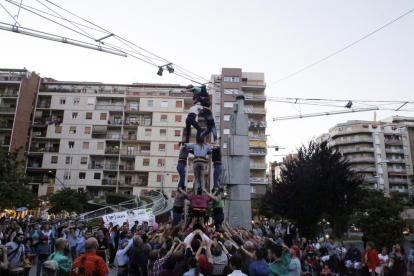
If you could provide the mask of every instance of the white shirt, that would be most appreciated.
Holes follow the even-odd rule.
[[[377,255],[379,256],[378,257],[380,261],[388,261],[389,257],[388,255],[383,256],[381,253]],[[377,267],[376,266],[375,272],[377,273],[381,273],[381,266],[384,266],[381,264],[382,265]]]
[[[190,238],[195,234],[191,233],[184,239],[184,243],[188,244],[188,242],[190,239]],[[210,241],[210,240],[204,233],[203,235],[204,238],[207,242],[208,244]]]
[[[320,249],[320,244],[318,243],[314,244],[316,243],[312,243],[312,246],[316,249]]]
[[[129,262],[129,258],[127,254],[126,254],[132,245],[133,243],[133,239],[130,239],[128,245],[123,249],[118,251],[116,254],[118,265],[118,266],[122,266],[127,264]]]
[[[199,105],[195,105],[190,108],[188,113],[191,114],[189,113],[194,113],[196,115],[200,114],[199,113],[203,108],[203,107]]]
[[[235,276],[239,275],[243,275],[248,276],[240,271],[242,270],[235,270],[230,274],[228,275],[237,275]]]

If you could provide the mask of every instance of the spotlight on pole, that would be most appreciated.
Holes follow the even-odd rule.
[[[163,68],[161,67],[159,67],[159,69],[157,73],[157,75],[162,76],[163,72]]]
[[[170,65],[168,65],[166,66],[169,73],[173,73],[174,72],[174,68]]]

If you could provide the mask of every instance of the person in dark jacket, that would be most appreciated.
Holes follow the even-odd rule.
[[[345,265],[347,268],[349,273],[351,273],[351,269],[359,270],[361,266],[361,257],[362,259],[361,251],[357,248],[355,246],[352,242],[350,245],[350,247],[346,254],[344,259],[345,261]]]
[[[140,265],[143,253],[143,251],[142,246],[143,242],[142,238],[139,235],[135,235],[133,239],[133,244],[129,250],[129,266],[128,270],[129,272],[129,276],[141,276],[140,269]]]
[[[177,188],[182,187],[185,185],[185,179],[187,160],[189,153],[188,149],[186,144],[183,144],[180,142],[179,145],[181,145],[182,144],[182,146],[180,150],[179,155],[178,163],[176,168],[179,174],[180,178]]]
[[[214,165],[214,189],[215,187],[218,191],[217,190],[216,196],[219,195],[220,191],[219,190],[220,189],[219,178],[222,172],[222,164],[221,160],[222,156],[220,147],[219,147],[212,149],[212,161]]]

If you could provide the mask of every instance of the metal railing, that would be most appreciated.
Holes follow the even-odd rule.
[[[119,154],[120,150],[119,152],[119,149],[105,149],[104,153],[107,154]]]
[[[131,150],[125,149],[121,149],[120,151],[120,155],[130,156],[141,155],[150,155],[150,151]]]
[[[265,149],[258,149],[250,148],[249,151],[250,154],[265,154],[265,155],[267,154],[267,150]]]
[[[126,186],[146,186],[148,185],[148,181],[140,180],[122,180],[112,179],[108,179],[104,178],[106,179],[102,179],[102,185],[116,185],[121,186],[119,185]]]
[[[262,169],[266,169],[266,163],[250,163],[250,168]]]
[[[340,151],[344,152],[342,153],[357,152],[368,152],[366,151],[370,152],[374,151],[374,148],[364,147],[360,148],[356,148],[348,149],[341,149]]]
[[[386,159],[390,161],[387,163],[406,163],[405,159],[394,159],[388,158]]]
[[[154,215],[155,215],[165,208],[167,204],[163,194],[159,192],[155,191],[151,191],[151,194],[136,196],[136,199],[126,201],[122,203],[116,205],[108,206],[101,208],[97,210],[81,214],[81,217],[87,222],[93,219],[105,216],[113,213],[130,210],[147,209],[151,208]],[[146,198],[150,199],[153,202],[143,205],[139,206],[139,201],[145,201]],[[135,207],[131,208],[131,205]]]
[[[0,81],[21,81],[21,77],[9,76],[1,76],[0,79]]]
[[[122,105],[95,105],[95,110],[101,110],[118,111],[122,111],[124,110],[124,106]]]
[[[119,165],[119,170],[127,170],[132,171],[130,170],[135,170],[135,164],[123,164]]]
[[[121,134],[115,134],[99,133],[92,133],[91,136],[91,138],[100,139],[116,140],[120,140],[121,136]]]
[[[349,162],[375,162],[375,158],[373,157],[358,157],[356,158],[348,158],[349,160]]]
[[[88,167],[88,169],[105,170],[118,170],[119,166],[118,164],[89,164]]]
[[[266,113],[267,111],[267,109],[265,108],[247,108],[245,105],[244,109],[244,113]]]
[[[1,140],[0,142],[2,146],[9,146],[11,141],[9,140]]]
[[[50,108],[51,106],[51,102],[47,102],[45,103],[41,103],[37,104],[36,108]]]
[[[265,140],[267,139],[266,135],[249,135],[249,139],[256,140]]]
[[[4,92],[0,94],[0,97],[18,97],[18,92],[16,91],[17,92],[12,91],[14,92]]]
[[[250,177],[250,182],[253,183],[266,183],[269,181],[265,178],[260,178],[254,177]]]
[[[42,163],[40,162],[34,162],[30,161],[27,163],[27,167],[40,168],[42,167]]]
[[[0,123],[0,129],[12,129],[13,127],[13,122],[9,121],[5,122],[4,124]]]
[[[396,172],[405,173],[407,172],[405,168],[393,168],[389,167],[388,170],[388,172]]]
[[[111,119],[107,121],[107,124],[110,125],[115,125],[122,126],[123,122],[122,120],[118,119]]]
[[[410,192],[406,189],[391,188],[390,191],[391,192],[405,193],[409,193]]]
[[[132,119],[134,120],[128,119],[126,119],[124,125],[140,125],[151,126],[152,124],[152,120],[140,120]]]
[[[0,107],[0,112],[5,113],[14,113],[16,109],[15,107]]]
[[[267,96],[263,96],[249,95],[245,95],[245,101],[265,101],[267,100]]]
[[[137,135],[131,134],[125,134],[127,135],[122,135],[122,140],[126,140],[135,141],[137,140]]]
[[[59,152],[59,148],[49,147],[45,147],[41,148],[37,147],[31,147],[30,150],[30,152]]]
[[[46,132],[42,132],[38,133],[39,132],[33,132],[32,134],[32,138],[42,137],[46,137],[47,133]]]
[[[139,106],[135,105],[127,105],[125,108],[126,111],[139,111]]]
[[[262,81],[242,81],[242,86],[253,86],[262,87],[266,87],[266,83]]]
[[[388,144],[401,144],[401,145],[403,144],[403,140],[391,139],[384,139],[384,142]]]
[[[249,121],[248,123],[249,127],[265,127],[267,126],[267,122],[265,121]]]
[[[385,148],[385,151],[389,153],[404,153],[404,149],[400,148],[402,149],[397,149]]]
[[[373,138],[366,137],[368,138],[351,139],[344,139],[342,140],[338,139],[330,142],[331,147],[332,146],[336,145],[352,143],[373,142]]]
[[[400,183],[407,184],[409,183],[409,179],[402,179],[394,178],[390,178],[388,179],[389,183]]]

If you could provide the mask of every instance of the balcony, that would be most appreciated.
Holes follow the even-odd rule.
[[[55,147],[46,147],[42,148],[36,147],[31,147],[30,150],[30,152],[42,153],[45,152],[59,152],[59,147],[53,148]]]
[[[388,162],[389,161],[388,163],[393,163],[404,164],[406,163],[405,159],[392,159],[387,157]]]
[[[125,149],[121,149],[120,151],[120,155],[125,156],[136,156],[141,155],[146,156],[150,155],[150,151],[131,150]]]
[[[7,147],[10,146],[11,141],[9,140],[1,140],[0,142],[1,146]]]
[[[151,126],[152,124],[152,120],[146,119],[148,120],[142,120],[130,119],[126,119],[124,123],[124,125],[130,125],[135,126],[140,125]]]
[[[259,96],[258,94],[258,96],[254,95],[245,95],[245,101],[248,102],[265,102],[267,100],[267,96],[262,96],[264,95]]]
[[[368,143],[373,143],[373,138],[371,137],[365,137],[367,138],[351,139],[337,139],[330,142],[330,146],[333,146],[347,144],[361,143],[365,143],[370,142]]]
[[[405,173],[407,172],[405,168],[395,168],[389,167],[388,170],[388,172],[401,173]]]
[[[266,156],[267,152],[267,150],[263,148],[258,149],[252,148],[250,148],[249,151],[250,155],[255,156]]]
[[[410,182],[410,180],[408,179],[391,178],[390,178],[388,179],[389,183],[394,183],[409,184]]]
[[[360,147],[362,148],[357,147],[356,148],[346,149],[340,149],[340,151],[342,151],[344,153],[363,152],[373,152],[374,150],[374,148],[366,147]]]
[[[0,113],[15,113],[16,108],[14,107],[0,107]]]
[[[50,178],[46,176],[41,176],[41,175],[39,176],[33,176],[29,178],[29,183],[48,183],[52,180],[53,183],[55,179],[54,178]]]
[[[117,111],[122,111],[124,110],[124,106],[122,105],[95,105],[95,110],[100,110]]]
[[[128,89],[126,94],[129,96],[133,96],[144,97],[149,96],[153,97],[155,96],[164,97],[168,97],[170,94],[170,89],[164,88],[160,91],[161,90],[157,91],[156,92],[157,88],[152,88],[151,90],[153,91],[145,91],[145,88],[132,88]]]
[[[248,124],[249,124],[249,128],[266,128],[267,126],[267,122],[265,121],[249,121]]]
[[[399,153],[404,154],[404,150],[403,148],[399,149],[384,148],[386,149],[384,150],[388,153]]]
[[[127,141],[137,141],[137,135],[133,134],[124,134],[126,135],[122,135],[122,140]]]
[[[402,145],[403,143],[403,141],[402,140],[394,139],[384,139],[385,144],[396,145]]]
[[[98,139],[116,140],[120,140],[121,135],[119,134],[115,134],[99,133],[92,133],[91,136],[91,138]]]
[[[47,109],[51,107],[51,102],[47,102],[43,103],[37,104],[36,108],[43,108]]]
[[[265,114],[267,112],[266,108],[250,108],[245,106],[244,109],[244,113],[251,114]]]
[[[148,185],[148,181],[146,180],[142,180],[142,179],[140,180],[118,180],[118,185],[125,186],[146,186]]]
[[[41,168],[42,166],[42,162],[32,161],[28,161],[27,166],[29,168]]]
[[[114,119],[112,120],[108,120],[107,124],[110,125],[118,126],[122,126],[123,125],[123,121],[119,119]]]
[[[19,76],[0,76],[0,81],[3,82],[19,82],[21,81],[21,77]]]
[[[117,185],[118,180],[114,179],[102,179],[101,181],[101,185],[109,185],[113,186]]]
[[[125,107],[125,111],[132,112],[138,112],[139,110],[139,106],[137,105],[128,105]]]
[[[348,158],[350,163],[375,163],[375,158],[373,157],[359,157],[355,158]]]
[[[32,134],[32,138],[43,138],[47,136],[47,133],[45,132],[33,132]]]
[[[118,150],[120,149],[105,149],[104,154],[113,155],[118,155],[120,151]]]
[[[253,183],[261,183],[266,184],[268,183],[268,179],[266,178],[250,177],[250,182]]]
[[[134,171],[135,169],[135,164],[123,164],[119,166],[119,170]]]
[[[0,94],[0,97],[11,97],[13,98],[18,97],[18,93],[17,91],[13,91],[11,92],[4,92]]]
[[[258,140],[265,141],[267,139],[266,135],[249,135],[249,140]]]
[[[401,189],[395,188],[391,188],[390,191],[390,193],[402,193],[407,194],[410,192],[406,189]]]
[[[262,81],[242,81],[242,86],[246,86],[257,87],[265,88],[266,87],[266,83]]]
[[[368,167],[355,167],[351,168],[355,173],[359,173],[372,172],[376,172],[376,167],[374,166],[370,166]]]
[[[110,170],[114,171],[118,170],[119,166],[118,164],[89,164],[88,167],[88,169],[103,170]]]
[[[266,163],[250,163],[250,169],[266,169]]]
[[[13,122],[11,121],[6,121],[6,120],[2,122],[1,121],[0,119],[0,130],[7,129],[12,129],[13,127]]]

